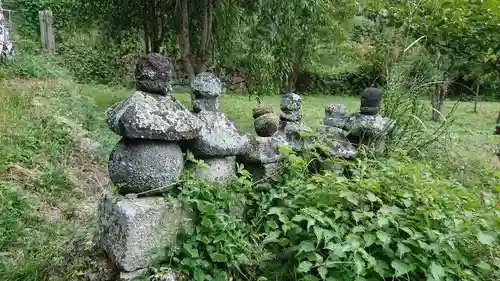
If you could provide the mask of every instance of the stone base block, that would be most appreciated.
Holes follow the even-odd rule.
[[[225,158],[214,158],[204,159],[204,163],[203,167],[197,167],[195,172],[196,176],[200,179],[208,182],[217,183],[225,185],[230,184],[235,178],[235,174],[236,164],[235,157],[227,157]]]
[[[249,171],[252,176],[254,181],[277,181],[281,180],[279,172],[280,172],[281,165],[280,161],[275,163],[260,164],[254,163],[248,163],[245,165],[245,169]]]
[[[131,272],[121,272],[119,276],[119,281],[133,281],[140,277],[143,277],[148,271],[148,269],[141,269]]]
[[[122,196],[106,195],[99,201],[98,212],[99,244],[119,269],[129,272],[148,267],[151,261],[152,253],[156,248],[165,247],[173,244],[177,236],[181,229],[182,221],[187,217],[186,213],[179,202],[166,202],[163,197],[132,198],[126,198]]]

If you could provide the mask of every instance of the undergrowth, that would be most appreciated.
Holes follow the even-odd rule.
[[[447,177],[447,172],[437,163],[423,163],[413,160],[403,149],[392,153],[390,158],[359,161],[352,165],[353,176],[349,181],[333,173],[311,174],[307,172],[310,159],[290,154],[282,172],[282,182],[253,184],[245,170],[240,168],[238,181],[228,189],[191,180],[184,183],[178,197],[195,215],[185,225],[177,247],[166,249],[158,256],[164,267],[180,271],[194,280],[335,280],[343,281],[362,280],[472,280],[476,281],[497,280],[500,276],[498,233],[500,222],[497,206],[500,184],[498,172],[483,171],[483,178],[472,185],[464,185],[453,178]]]

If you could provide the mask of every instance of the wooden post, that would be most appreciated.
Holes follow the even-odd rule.
[[[53,23],[53,16],[52,11],[48,10],[44,10],[46,11],[39,11],[40,33],[41,35],[42,47],[46,50],[50,52],[55,52],[55,43],[54,30],[52,25]]]

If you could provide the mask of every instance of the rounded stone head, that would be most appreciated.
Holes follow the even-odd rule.
[[[191,88],[196,97],[202,98],[205,97],[207,98],[216,97],[220,95],[222,91],[221,83],[219,79],[215,74],[207,72],[199,73],[191,83]]]
[[[331,117],[329,116],[343,116],[347,115],[348,111],[347,106],[343,104],[330,104],[325,107],[325,116]]]
[[[150,53],[142,56],[137,62],[135,70],[136,88],[141,91],[160,94],[168,94],[171,90],[171,85],[173,73],[173,65],[168,59],[156,53]]]
[[[282,94],[280,98],[280,109],[283,111],[300,111],[302,102],[302,98],[298,94],[292,93],[285,93],[287,94]]]
[[[361,95],[361,97],[360,102],[361,100],[360,109],[360,113],[364,115],[376,115],[378,114],[380,110],[381,94],[381,90],[377,88],[370,87],[370,88],[365,89]]]

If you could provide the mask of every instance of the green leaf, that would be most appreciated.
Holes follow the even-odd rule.
[[[326,268],[322,266],[318,268],[318,272],[322,279],[325,280],[326,278],[326,276],[328,272],[327,268]]]
[[[199,253],[197,249],[193,248],[193,245],[189,243],[185,243],[183,246],[184,250],[186,250],[192,259],[193,258],[197,258],[199,257]]]
[[[279,231],[273,231],[269,233],[263,241],[263,244],[274,243],[279,241],[278,239],[280,235],[281,232]]]
[[[315,245],[310,241],[302,241],[299,246],[299,250],[298,251],[299,253],[306,252],[314,252],[316,249]]]
[[[482,270],[487,272],[491,272],[492,271],[492,267],[487,263],[483,261],[479,262],[476,266]]]
[[[321,255],[316,252],[310,252],[312,253],[307,253],[305,256],[308,260],[312,262],[316,262],[316,264],[322,263],[324,259]]]
[[[311,262],[307,261],[304,261],[300,263],[297,269],[297,272],[300,273],[305,273],[310,271],[313,265]]]
[[[198,267],[196,267],[193,272],[193,276],[196,281],[201,281],[205,280],[205,278],[206,274],[205,274],[204,270]]]
[[[391,266],[395,269],[395,276],[398,277],[406,274],[411,271],[411,267],[405,263],[402,263],[404,262],[397,260],[395,260],[391,262]]]
[[[372,202],[376,202],[380,200],[377,196],[370,192],[368,192],[367,195],[367,199]]]
[[[359,203],[358,199],[356,198],[356,194],[350,191],[345,191],[341,193],[340,194],[339,196],[346,199],[353,204],[357,206]]]
[[[385,244],[386,244],[390,243],[391,239],[390,235],[387,233],[383,231],[377,231],[377,233],[376,234],[378,239]]]
[[[377,237],[373,234],[369,233],[365,233],[363,236],[363,238],[366,244],[366,247],[368,247],[375,243]]]
[[[446,275],[446,274],[442,266],[434,262],[432,262],[429,268],[430,271],[433,277],[436,281],[441,280],[443,276],[444,278]]]
[[[402,243],[398,242],[397,245],[397,249],[396,253],[400,259],[401,258],[402,258],[404,254],[412,252],[411,251],[411,249]]]
[[[222,263],[227,262],[227,260],[228,260],[226,255],[220,253],[216,253],[214,254],[213,255],[213,260],[217,262],[221,262]]]
[[[385,217],[381,216],[377,218],[377,223],[380,228],[381,228],[385,227],[389,225],[389,220]]]
[[[312,275],[306,275],[308,276],[304,276],[301,280],[306,281],[317,281],[319,280],[316,276]]]
[[[479,232],[477,236],[478,237],[478,241],[482,244],[491,246],[491,245],[495,242],[497,234],[483,232]]]

